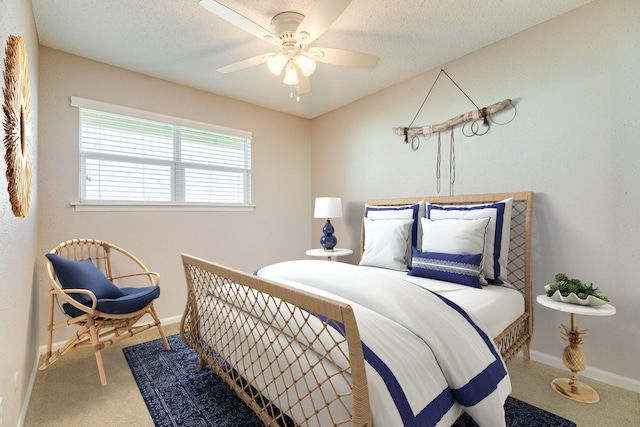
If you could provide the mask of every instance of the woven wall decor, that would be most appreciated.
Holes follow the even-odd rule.
[[[5,161],[7,166],[6,173],[10,201],[14,215],[18,217],[27,217],[29,209],[31,192],[32,167],[31,150],[31,103],[28,61],[25,45],[22,37],[10,35],[7,41],[4,64],[4,85],[3,90],[4,100],[3,107],[4,119],[3,123],[4,133]]]

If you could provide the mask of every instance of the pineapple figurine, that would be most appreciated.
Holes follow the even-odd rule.
[[[574,330],[563,324],[564,332],[563,339],[570,343],[564,349],[562,357],[562,360],[565,366],[571,371],[569,384],[573,393],[577,393],[578,379],[578,372],[582,371],[586,369],[586,358],[584,353],[580,346],[583,340],[581,334],[587,333],[587,330]]]
[[[557,378],[553,380],[552,387],[555,391],[564,396],[580,402],[591,403],[595,403],[599,401],[599,397],[596,391],[589,386],[579,381],[577,373],[586,369],[586,358],[584,353],[580,346],[583,341],[583,336],[588,330],[579,330],[577,326],[576,317],[576,313],[571,313],[571,328],[565,325],[561,325],[564,330],[564,335],[561,337],[570,344],[563,349],[562,359],[564,364],[570,371],[569,378]]]

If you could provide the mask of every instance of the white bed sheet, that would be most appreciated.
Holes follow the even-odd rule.
[[[507,284],[503,285],[489,285],[479,289],[453,283],[409,275],[405,272],[375,267],[362,266],[358,267],[373,270],[393,276],[399,277],[444,296],[461,307],[494,339],[501,333],[514,321],[524,313],[524,298],[521,293]]]

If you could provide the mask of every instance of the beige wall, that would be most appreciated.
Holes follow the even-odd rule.
[[[6,166],[4,159],[4,145],[2,145],[0,160],[0,342],[0,393],[3,408],[2,423],[6,426],[13,426],[18,424],[22,409],[26,407],[25,400],[38,348],[37,334],[38,324],[37,305],[38,293],[36,287],[37,272],[34,266],[37,251],[38,185],[38,98],[39,94],[38,73],[38,41],[30,1],[26,0],[0,1],[0,36],[3,71],[5,49],[7,40],[10,35],[21,36],[25,42],[29,65],[29,75],[31,90],[32,124],[32,155],[33,169],[32,180],[33,184],[29,212],[25,219],[13,216],[7,191]]]
[[[41,206],[39,254],[44,254],[60,241],[76,237],[90,237],[110,241],[133,252],[150,268],[161,273],[162,295],[156,305],[161,318],[181,316],[186,300],[186,289],[180,254],[187,253],[231,266],[249,272],[269,263],[303,256],[310,243],[310,155],[309,124],[307,120],[166,82],[47,48],[40,47],[41,110],[40,131],[42,138],[40,157],[40,202]],[[78,109],[69,106],[69,99],[72,95],[253,132],[252,147],[253,179],[252,196],[256,209],[250,212],[78,212],[68,204],[78,201]],[[40,283],[41,302],[38,310],[43,317],[47,309],[45,298],[48,286],[43,277]],[[39,343],[45,343],[45,327],[40,328]],[[43,269],[44,257],[37,256],[38,269]]]
[[[535,294],[544,293],[543,288],[559,271],[595,284],[610,297],[619,313],[605,318],[579,316],[579,326],[589,329],[584,346],[592,377],[622,383],[631,378],[631,386],[640,390],[638,359],[640,352],[640,288],[637,283],[640,276],[640,172],[640,123],[635,114],[640,110],[640,1],[597,1],[446,65],[446,71],[481,108],[510,97],[518,109],[514,120],[505,126],[493,126],[485,137],[465,138],[456,128],[456,194],[514,191],[535,191],[533,274]],[[345,218],[335,226],[342,245],[358,250],[362,202],[368,198],[436,194],[436,158],[437,136],[423,142],[415,153],[390,129],[409,125],[438,74],[439,68],[315,119],[312,124],[312,195],[337,195],[348,201]],[[539,359],[557,364],[565,342],[560,339],[559,323],[569,323],[569,316],[535,304],[535,329],[533,347]],[[446,77],[441,78],[415,123],[421,125],[436,124],[474,108]],[[443,135],[442,194],[449,194],[449,132]],[[514,111],[507,111],[495,120],[508,120]],[[326,173],[328,162],[334,164],[330,174]]]

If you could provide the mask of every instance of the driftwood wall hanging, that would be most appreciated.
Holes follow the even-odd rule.
[[[396,127],[392,129],[396,135],[403,136],[405,144],[409,144],[414,152],[420,147],[420,136],[427,140],[433,134],[438,134],[436,168],[437,192],[440,193],[441,141],[442,132],[450,130],[450,195],[454,195],[455,173],[455,147],[454,128],[462,124],[462,134],[467,137],[487,135],[491,123],[501,125],[509,123],[515,118],[515,107],[510,98],[480,109],[476,104],[448,74],[442,68],[410,124],[406,127]],[[414,122],[425,104],[435,86],[442,75],[446,76],[466,97],[474,105],[475,109],[452,118],[442,123],[417,127],[413,127]],[[490,116],[505,109],[510,106],[514,107],[514,116],[505,123],[498,123],[492,120]]]
[[[7,41],[4,63],[4,85],[3,90],[4,100],[3,107],[4,119],[3,123],[6,170],[6,175],[8,182],[8,188],[13,214],[18,217],[27,217],[29,209],[31,192],[32,165],[31,154],[31,101],[28,62],[25,45],[22,37],[10,35]]]

